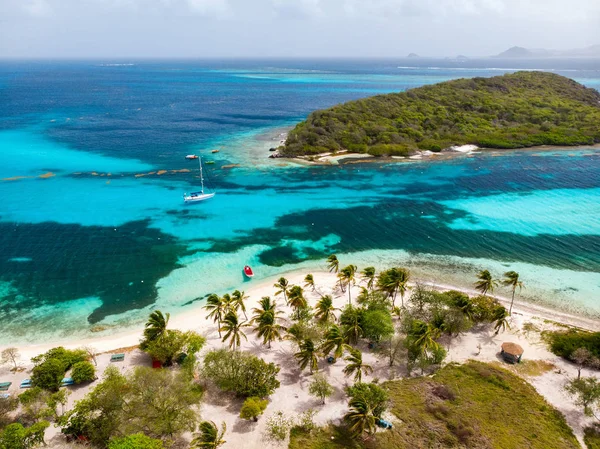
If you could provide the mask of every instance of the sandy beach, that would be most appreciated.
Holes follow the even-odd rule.
[[[266,418],[278,410],[293,418],[310,409],[316,410],[315,423],[339,422],[347,407],[344,389],[353,382],[342,374],[343,360],[329,366],[322,357],[318,365],[335,389],[334,395],[323,405],[307,391],[312,376],[307,372],[301,372],[293,356],[295,349],[290,341],[275,342],[270,350],[263,346],[248,327],[248,341],[243,341],[241,349],[281,366],[279,377],[282,386],[270,397],[270,402],[264,416],[256,423],[243,420],[238,416],[242,401],[209,388],[202,402],[201,411],[202,417],[227,423],[226,448],[259,448],[282,447],[263,438]],[[578,373],[574,366],[549,352],[540,338],[540,331],[572,325],[590,329],[600,329],[599,322],[515,302],[510,329],[496,336],[491,326],[477,326],[468,332],[444,344],[448,350],[447,362],[463,362],[470,359],[500,363],[498,356],[502,342],[510,341],[519,343],[525,350],[524,360],[542,360],[552,365],[552,369],[539,376],[526,377],[546,399],[563,413],[578,438],[582,442],[582,428],[590,422],[563,389],[565,383]],[[117,335],[82,341],[74,341],[64,347],[76,348],[84,345],[94,347],[98,353],[98,374],[102,373],[110,363],[110,353],[126,352],[125,362],[116,363],[124,372],[135,366],[152,364],[149,357],[136,348],[143,329],[137,329]],[[196,331],[207,337],[207,344],[202,353],[211,349],[223,347],[215,323],[206,319],[206,312],[200,307],[191,312],[172,317],[169,328]],[[29,376],[30,358],[55,346],[50,343],[19,347],[23,372],[11,373],[8,366],[0,367],[0,380],[14,382],[8,393],[18,395],[20,382]],[[341,308],[348,303],[348,295],[335,288],[336,275],[326,272],[313,272],[317,290],[304,289],[310,305],[314,306],[322,294],[331,294],[334,298],[335,307]],[[384,355],[369,349],[362,343],[363,359],[375,369],[366,381],[377,379],[381,381],[407,376],[403,366],[390,368]],[[290,312],[282,297],[275,297],[273,284],[276,278],[263,281],[246,290],[248,316],[262,296],[274,297],[286,318]],[[82,398],[96,383],[70,388],[69,407],[77,400]],[[46,432],[50,447],[61,447],[63,439],[57,428],[52,427]],[[306,271],[298,271],[284,274],[291,284],[302,285]],[[351,288],[353,298],[359,293],[360,283]],[[444,290],[452,287],[430,283],[432,287]],[[582,375],[598,375],[585,369]],[[501,297],[500,301],[505,303],[510,299]]]

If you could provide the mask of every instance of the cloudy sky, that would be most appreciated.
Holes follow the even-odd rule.
[[[302,57],[310,56],[329,57],[397,57],[412,52],[428,56],[484,56],[498,53],[513,45],[535,48],[567,49],[600,44],[600,0],[0,0],[0,57],[20,58],[55,57],[69,58],[86,57]]]

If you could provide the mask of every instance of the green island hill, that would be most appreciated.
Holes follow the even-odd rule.
[[[482,148],[513,149],[543,145],[562,146],[590,145],[600,143],[600,93],[573,80],[553,73],[522,71],[489,78],[458,79],[408,90],[404,92],[379,95],[338,105],[328,109],[314,111],[291,131],[279,151],[281,156],[290,157],[344,151],[370,154],[374,156],[409,156],[421,150],[437,152],[452,146],[472,144]]]
[[[449,364],[432,376],[390,381],[381,385],[389,393],[391,413],[394,417],[394,429],[378,432],[369,439],[351,439],[345,427],[330,426],[307,433],[298,428],[292,429],[289,449],[420,449],[437,448],[516,449],[576,449],[580,446],[561,413],[552,407],[536,392],[535,388],[521,378],[494,364],[470,361],[462,365]]]

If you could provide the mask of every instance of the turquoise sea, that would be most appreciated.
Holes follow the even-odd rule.
[[[497,277],[510,268],[519,271],[526,285],[522,296],[529,301],[582,314],[600,316],[600,148],[484,152],[442,161],[359,163],[327,167],[305,167],[268,159],[269,147],[276,146],[286,130],[314,109],[358,98],[461,77],[492,76],[521,69],[551,70],[600,89],[600,61],[444,61],[401,60],[317,61],[5,61],[0,66],[0,345],[46,341],[116,332],[141,323],[151,309],[158,307],[176,314],[197,306],[208,293],[248,287],[240,271],[245,264],[253,265],[256,276],[250,283],[300,267],[324,270],[324,257],[335,252],[343,263],[410,266],[415,278],[470,287],[478,269],[489,268]],[[197,164],[183,159],[192,152],[216,163],[205,166],[209,183],[218,193],[214,199],[195,205],[183,205],[182,194],[198,188]]]

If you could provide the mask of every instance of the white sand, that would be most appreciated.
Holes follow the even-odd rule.
[[[317,410],[315,421],[319,424],[340,420],[347,408],[347,399],[342,390],[353,382],[342,374],[343,360],[331,365],[320,359],[319,367],[335,388],[335,394],[322,405],[319,400],[307,394],[311,377],[308,372],[300,372],[293,356],[295,349],[290,341],[275,342],[269,350],[255,338],[252,329],[247,328],[248,340],[243,342],[242,349],[281,366],[279,377],[282,386],[272,395],[265,415],[256,423],[243,420],[238,417],[241,401],[210,389],[203,400],[201,413],[204,419],[227,423],[226,448],[266,448],[283,446],[265,441],[263,437],[267,417],[279,410],[292,418],[309,409]],[[480,326],[451,341],[447,362],[463,362],[469,359],[485,361],[497,361],[501,343],[505,341],[516,342],[525,348],[524,360],[547,360],[557,368],[537,378],[528,379],[549,402],[563,412],[582,443],[582,426],[589,421],[564,392],[563,385],[577,373],[574,366],[550,353],[540,341],[538,331],[525,335],[522,329],[524,322],[534,323],[540,330],[552,328],[555,324],[547,320],[576,323],[582,326],[598,329],[598,323],[591,320],[583,322],[578,318],[546,310],[526,310],[517,302],[513,310],[512,329],[495,336],[490,326]],[[168,327],[184,330],[194,330],[207,336],[207,345],[203,352],[223,346],[214,323],[205,319],[206,313],[201,308],[189,313],[172,318]],[[76,348],[84,344],[104,352],[137,345],[142,333],[140,329],[117,335],[75,342],[65,347]],[[9,372],[9,366],[0,367],[0,381],[13,381],[9,394],[19,394],[19,382],[28,377],[31,364],[26,362],[33,356],[46,351],[55,345],[42,344],[20,347],[22,362],[27,371],[14,374]],[[314,306],[321,294],[332,294],[336,307],[342,308],[348,301],[348,295],[334,289],[336,281],[335,275],[325,272],[313,272],[319,293],[305,289],[309,304]],[[382,380],[406,376],[403,366],[390,369],[385,358],[376,354],[362,344],[363,359],[374,368],[373,374],[365,378],[366,382],[378,378]],[[248,316],[262,296],[273,296],[286,317],[290,312],[281,297],[274,297],[275,277],[253,286],[245,293],[250,297],[247,301]],[[115,364],[124,371],[138,365],[150,365],[150,359],[137,349],[129,349],[125,362]],[[86,386],[72,387],[69,405],[84,396],[95,383]],[[57,447],[63,439],[54,427],[47,432],[50,447]],[[302,285],[305,272],[292,272],[285,275],[291,284]],[[109,364],[110,353],[98,356],[98,370],[100,374]],[[352,288],[353,299],[359,292],[359,285]],[[594,375],[585,370],[583,375]],[[478,344],[482,349],[478,355]]]

